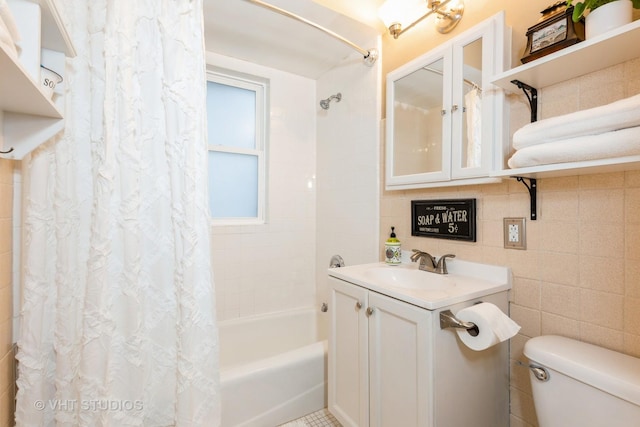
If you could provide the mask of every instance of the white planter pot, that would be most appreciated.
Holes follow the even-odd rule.
[[[588,14],[585,20],[585,31],[586,39],[592,38],[609,31],[632,22],[632,15],[633,11],[631,0],[617,0],[599,7]]]

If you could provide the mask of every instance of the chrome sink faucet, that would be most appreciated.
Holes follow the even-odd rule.
[[[412,249],[413,253],[410,257],[412,262],[419,262],[419,269],[421,270],[434,272],[436,267],[436,261],[434,257],[428,253],[416,249]]]
[[[410,258],[412,262],[417,262],[419,259],[419,269],[425,271],[431,272],[439,274],[448,274],[446,263],[446,258],[455,258],[455,255],[449,254],[444,255],[438,260],[434,257],[428,253],[416,249],[412,249],[413,253]]]

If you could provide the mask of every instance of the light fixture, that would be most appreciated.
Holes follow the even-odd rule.
[[[382,20],[392,36],[396,39],[403,33],[427,17],[433,14],[437,14],[436,23],[436,29],[442,34],[447,33],[453,29],[461,19],[464,11],[464,0],[386,0],[379,9],[378,14]]]

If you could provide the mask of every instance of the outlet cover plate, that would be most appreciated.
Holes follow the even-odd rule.
[[[504,248],[511,249],[526,249],[526,241],[525,218],[503,218],[504,229],[503,233],[504,237]]]

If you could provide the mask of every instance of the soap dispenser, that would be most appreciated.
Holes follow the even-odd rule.
[[[385,262],[390,265],[399,265],[401,262],[401,244],[399,240],[398,240],[394,231],[395,227],[391,227],[390,237],[386,240],[385,245]]]

